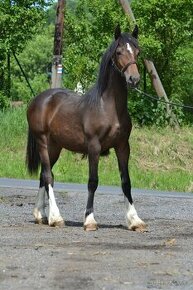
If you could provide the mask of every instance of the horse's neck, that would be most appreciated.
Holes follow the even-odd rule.
[[[127,92],[128,94],[126,82],[124,78],[124,77],[121,76],[119,72],[116,72],[113,68],[110,73],[109,79],[108,82],[107,87],[103,96],[104,103],[105,102],[111,103],[111,104],[114,108],[116,111],[118,115],[127,114]]]

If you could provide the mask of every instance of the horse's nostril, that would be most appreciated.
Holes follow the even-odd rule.
[[[138,77],[130,76],[129,81],[134,84],[138,83],[139,82],[139,78]]]
[[[137,86],[138,82],[139,84],[140,78],[141,77],[130,76],[128,80],[128,83],[132,86]]]

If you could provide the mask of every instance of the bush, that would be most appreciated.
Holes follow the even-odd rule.
[[[6,97],[2,91],[0,91],[0,109],[5,109],[9,107],[10,107],[10,102],[8,98]]]

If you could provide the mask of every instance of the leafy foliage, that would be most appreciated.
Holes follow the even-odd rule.
[[[168,96],[171,101],[193,105],[193,87],[191,66],[193,66],[192,42],[193,26],[193,0],[173,0],[169,1],[163,0],[157,0],[141,1],[133,0],[131,5],[139,27],[139,39],[141,47],[141,58],[138,63],[141,76],[141,90],[145,87],[148,93],[155,95],[150,80],[147,75],[146,84],[143,88],[144,78],[144,71],[143,59],[147,58],[153,60]],[[82,84],[84,91],[88,89],[96,79],[99,63],[102,55],[113,38],[115,26],[119,23],[123,31],[131,31],[133,26],[125,15],[118,0],[68,0],[66,4],[66,12],[65,16],[63,62],[64,72],[63,85],[74,90],[78,83]],[[6,66],[7,52],[11,49],[15,50],[23,68],[36,94],[49,86],[50,67],[52,60],[54,27],[56,8],[56,2],[48,10],[43,9],[52,1],[34,0],[21,0],[11,1],[11,10],[8,9],[10,1],[2,0],[0,4],[0,32],[0,55],[0,82],[1,88],[6,88],[6,81],[7,77]],[[165,105],[149,101],[138,94],[132,93],[129,98],[129,110],[134,119],[141,125],[148,124],[166,125],[168,121],[165,111]],[[14,100],[29,100],[31,96],[30,91],[19,68],[12,57],[12,86],[11,95]],[[180,122],[185,120],[184,115],[186,111],[176,107],[175,112]],[[185,117],[187,122],[193,118],[191,113]],[[44,22],[47,15],[47,22],[45,26]]]
[[[1,0],[0,3],[0,56],[1,54],[0,61],[1,59],[0,68],[0,75],[2,88],[5,94],[7,87],[6,81],[10,77],[6,75],[11,73],[5,70],[6,67],[7,55],[10,55],[12,52],[17,53],[22,51],[26,45],[26,44],[40,29],[45,21],[45,12],[44,8],[50,3],[50,1],[42,0],[16,0],[12,1],[8,0]]]
[[[6,96],[0,91],[0,109],[5,109],[9,107],[10,105],[10,103]]]
[[[191,86],[185,81],[187,74],[185,67],[186,60],[191,59],[182,52],[187,50],[189,39],[192,35],[193,31],[192,27],[193,23],[193,12],[192,8],[193,0],[189,0],[185,2],[182,0],[171,0],[169,4],[167,0],[151,0],[147,2],[141,1],[132,1],[132,6],[140,31],[140,42],[142,49],[142,56],[140,66],[142,78],[141,88],[143,84],[143,58],[152,59],[157,69],[167,94],[171,100],[178,101],[182,103],[187,101],[187,92],[189,96],[192,93]],[[114,28],[119,18],[123,30],[128,30],[128,20],[124,15],[118,1],[108,1],[96,0],[91,2],[87,0],[78,0],[76,8],[72,11],[67,11],[64,59],[64,65],[66,74],[64,80],[64,85],[74,89],[79,81],[83,85],[83,89],[87,89],[92,84],[95,79],[99,62],[102,54],[113,37]],[[131,113],[140,124],[152,124],[165,125],[169,120],[166,115],[165,105],[141,99],[142,97],[134,94],[131,96],[130,107]],[[174,109],[179,121],[182,122],[183,118],[183,110],[179,107]],[[154,95],[156,94],[149,79],[146,84],[148,92]],[[184,70],[184,83],[176,81]],[[191,71],[187,79],[192,79]],[[184,60],[179,64],[180,58],[182,61],[182,54]],[[181,56],[178,55],[181,51]]]
[[[6,51],[10,50],[15,52],[19,51],[23,48],[26,43],[26,41],[30,39],[42,25],[44,11],[43,9],[46,4],[45,1],[39,0],[34,1],[30,0],[17,0],[13,1],[5,0],[1,0],[0,5],[0,16],[1,38],[1,47]]]
[[[170,0],[172,1],[160,0],[140,1],[134,0],[132,3],[133,10],[141,31],[140,42],[143,48],[143,57],[153,60],[167,94],[171,100],[174,100],[187,103],[188,97],[193,93],[192,82],[192,72],[188,69],[193,63],[193,59],[190,55],[190,46],[192,46],[190,39],[192,39],[193,33],[193,0],[189,0],[185,1],[181,0]],[[176,112],[181,115],[182,111],[179,107]],[[153,93],[149,85],[148,90]]]
[[[96,78],[99,63],[102,55],[113,38],[115,27],[119,22],[123,30],[129,30],[128,22],[122,11],[120,4],[116,1],[106,0],[107,1],[99,0],[95,0],[91,1],[87,0],[79,0],[75,9],[73,10],[67,10],[65,27],[66,34],[65,32],[64,62],[64,66],[66,74],[65,79],[65,86],[72,88],[75,88],[78,82],[82,83],[83,89],[87,89],[93,82]]]
[[[24,51],[20,53],[18,57],[20,62],[31,85],[35,94],[37,94],[42,91],[50,87],[49,80],[51,68],[53,48],[53,39],[54,29],[53,25],[49,25],[46,29],[43,29],[42,33],[35,36],[33,40],[29,41]],[[14,59],[13,58],[12,67],[12,72],[14,75],[12,90],[12,94],[15,100],[21,100],[28,101],[32,96],[30,89],[27,84],[21,71]]]

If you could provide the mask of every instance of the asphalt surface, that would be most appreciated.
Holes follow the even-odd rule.
[[[20,188],[33,189],[37,189],[39,185],[39,181],[37,180],[25,180],[5,178],[0,178],[0,187],[11,188]],[[184,198],[184,194],[187,198],[193,198],[193,194],[191,193],[177,192],[173,192],[163,191],[153,190],[139,189],[133,188],[132,190],[132,194],[149,195],[159,196],[164,197],[171,197],[175,196],[179,197]],[[86,193],[84,192],[88,189],[86,184],[79,184],[67,183],[55,182],[54,187],[55,191],[70,192],[76,192],[74,191],[82,192]],[[111,192],[111,194],[120,194],[121,192],[121,188],[117,186],[98,186],[97,191],[99,193],[104,193]]]
[[[85,232],[82,227],[83,215],[87,198],[86,185],[78,185],[55,183],[55,193],[60,211],[65,220],[66,224],[64,228],[52,228],[45,225],[35,225],[32,213],[38,186],[38,181],[2,179],[0,181],[0,216],[1,220],[0,231],[0,289],[18,290],[27,289],[102,289],[106,290],[115,289],[193,289],[193,194],[152,191],[145,191],[137,189],[133,189],[133,196],[138,214],[148,225],[149,232],[139,233],[127,230],[124,217],[125,211],[123,197],[119,187],[99,187],[95,199],[95,217],[99,224],[99,230],[95,232]]]

